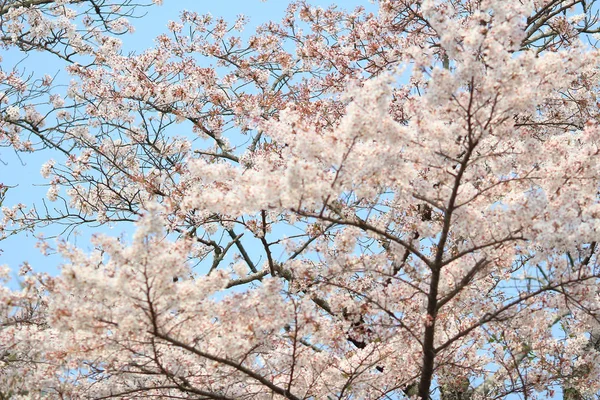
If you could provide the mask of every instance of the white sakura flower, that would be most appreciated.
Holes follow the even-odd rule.
[[[232,266],[233,270],[239,277],[243,277],[245,276],[247,272],[247,268],[244,262],[237,262]]]
[[[97,216],[97,221],[100,223],[105,223],[109,221],[109,219],[106,213],[106,210],[102,209],[98,211]]]
[[[15,106],[10,106],[6,108],[6,114],[9,120],[18,120],[20,117],[20,111],[19,107]]]
[[[12,273],[12,269],[7,265],[0,265],[0,280],[6,281],[7,280],[10,278],[10,274]]]
[[[55,164],[55,162],[52,158],[42,165],[40,172],[43,178],[47,179],[52,171],[53,168]]]
[[[50,101],[55,108],[60,108],[64,106],[64,99],[59,95],[55,94],[50,96]]]
[[[24,262],[21,266],[19,270],[19,276],[23,276],[31,272],[33,270],[28,262]]]
[[[183,25],[179,23],[177,23],[173,21],[169,21],[167,25],[168,29],[172,32],[176,33],[180,33],[182,31],[183,27]]]
[[[52,201],[52,202],[57,200],[59,191],[59,189],[57,185],[51,185],[47,193],[46,197],[47,195],[48,200]]]
[[[215,234],[218,230],[218,225],[215,223],[207,223],[209,224],[205,224],[204,227],[205,231],[209,234]]]

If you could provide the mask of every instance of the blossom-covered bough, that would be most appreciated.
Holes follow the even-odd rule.
[[[592,398],[600,392],[598,239],[600,235],[598,89],[598,3],[582,0],[383,0],[349,12],[337,7],[320,8],[301,1],[291,3],[282,21],[265,24],[249,37],[240,36],[245,18],[232,22],[186,10],[149,49],[131,54],[121,51],[122,34],[134,30],[127,18],[143,15],[142,4],[120,0],[5,0],[0,7],[2,47],[45,51],[63,61],[72,82],[65,88],[49,76],[28,77],[4,59],[1,72],[0,141],[18,151],[41,151],[49,160],[40,171],[48,181],[47,201],[9,205],[11,189],[3,188],[3,235],[43,232],[46,228],[136,223],[136,233],[130,241],[99,235],[94,238],[95,251],[86,252],[60,240],[56,248],[66,259],[59,276],[47,276],[23,266],[21,290],[0,290],[0,398],[375,399],[414,397],[422,399]]]

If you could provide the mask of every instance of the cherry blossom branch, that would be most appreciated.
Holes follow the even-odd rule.
[[[345,220],[329,217],[329,216],[293,208],[289,210],[301,216],[314,218],[341,225],[354,226],[366,231],[375,233],[383,237],[404,247],[413,253],[427,265],[431,267],[432,263],[426,256],[413,246],[407,242],[374,226],[365,221],[357,220],[359,221],[344,219]]]
[[[419,396],[424,400],[429,397],[434,368],[434,361],[436,354],[434,343],[436,328],[436,320],[438,307],[438,293],[444,254],[451,226],[452,219],[459,188],[462,183],[462,178],[470,161],[470,157],[478,143],[474,135],[471,112],[474,100],[474,80],[472,77],[470,82],[469,101],[466,116],[468,147],[456,174],[451,194],[445,207],[441,234],[436,246],[436,251],[434,260],[431,265],[431,273],[429,289],[427,300],[427,316],[428,320],[425,326],[423,345],[423,350],[422,373],[419,383]]]
[[[156,331],[151,333],[157,337],[180,348],[188,351],[200,357],[226,365],[234,369],[259,382],[268,388],[273,392],[278,394],[287,399],[292,400],[300,400],[300,398],[295,396],[287,390],[273,384],[273,383],[257,373],[246,367],[234,361],[207,353],[185,343]]]

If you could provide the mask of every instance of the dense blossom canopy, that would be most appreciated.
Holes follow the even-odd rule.
[[[588,399],[600,392],[600,300],[599,293],[600,177],[599,74],[600,5],[591,0],[380,0],[351,11],[335,6],[321,8],[302,0],[291,3],[281,21],[264,24],[251,34],[241,34],[247,18],[230,21],[186,10],[149,49],[128,53],[120,49],[146,5],[129,0],[6,0],[0,3],[0,46],[12,54],[42,51],[63,63],[71,83],[59,82],[51,69],[36,77],[22,74],[20,63],[4,60],[0,66],[0,144],[19,152],[40,151],[48,160],[40,170],[48,185],[47,199],[27,204],[2,204],[1,236],[40,233],[52,226],[76,227],[136,223],[132,240],[96,235],[91,252],[79,249],[65,240],[39,242],[44,251],[58,251],[65,259],[58,277],[37,273],[35,265],[21,268],[21,289],[10,290],[8,266],[1,271],[6,285],[0,287],[0,398],[340,399],[463,399],[542,398]],[[11,188],[1,185],[0,199],[10,199]]]

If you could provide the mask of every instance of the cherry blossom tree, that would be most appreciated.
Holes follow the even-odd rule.
[[[3,204],[2,234],[40,233],[60,225],[66,234],[79,227],[136,223],[132,240],[96,235],[92,252],[80,250],[65,240],[40,243],[45,250],[60,252],[66,261],[57,277],[35,272],[35,266],[21,267],[21,290],[0,290],[0,398],[385,399],[594,398],[600,391],[600,319],[598,236],[600,232],[600,166],[598,6],[593,0],[384,0],[348,11],[336,6],[322,8],[301,0],[290,4],[282,20],[263,25],[252,35],[242,36],[246,18],[231,22],[186,10],[149,49],[127,55],[120,47],[147,5],[121,0],[5,0],[0,6],[0,29],[3,48],[47,52],[63,62],[71,80],[65,89],[50,76],[27,77],[15,66],[1,64],[0,142],[19,152],[39,151],[49,156],[40,173],[48,182],[47,199],[29,204]]]

